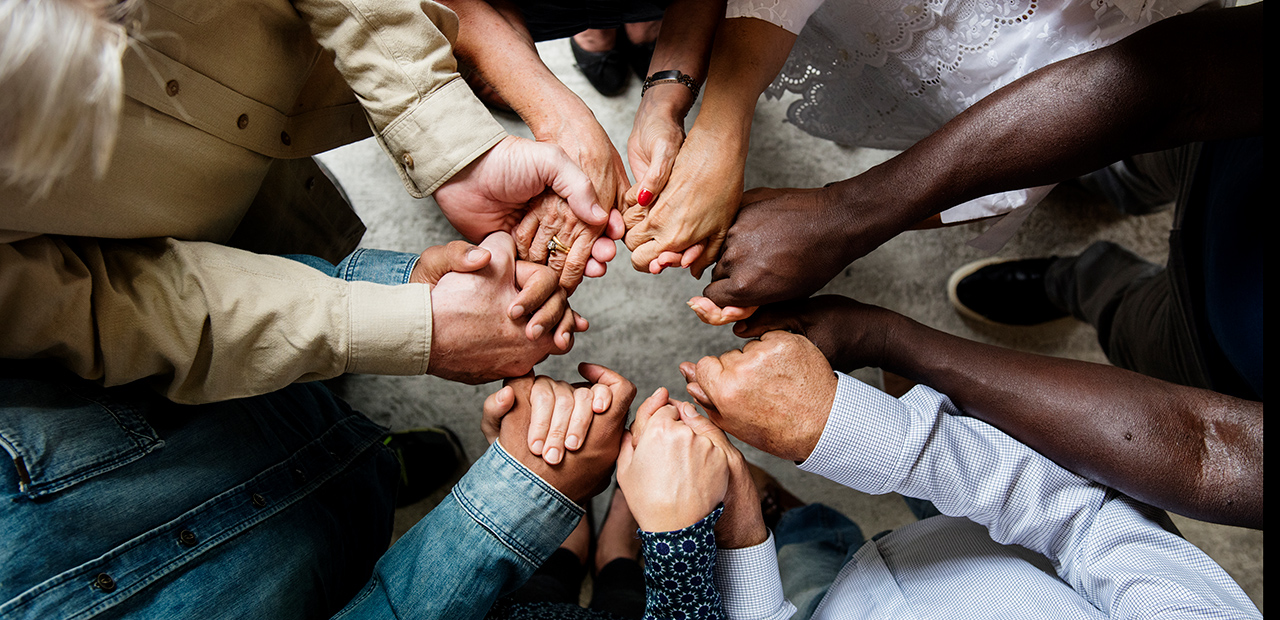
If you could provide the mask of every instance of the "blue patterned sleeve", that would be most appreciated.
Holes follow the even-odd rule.
[[[723,620],[725,616],[721,596],[715,585],[714,573],[716,553],[714,527],[723,511],[722,504],[697,523],[680,530],[668,532],[639,532],[645,561],[646,599],[645,620]]]

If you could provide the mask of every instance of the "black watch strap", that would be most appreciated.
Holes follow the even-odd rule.
[[[677,70],[673,69],[656,72],[646,78],[643,85],[642,92],[642,97],[648,89],[657,84],[672,83],[678,83],[686,86],[693,92],[695,100],[700,93],[701,85],[691,77]]]

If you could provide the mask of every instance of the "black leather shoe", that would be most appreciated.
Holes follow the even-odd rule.
[[[393,433],[384,440],[384,444],[392,451],[400,465],[400,473],[396,497],[396,507],[401,508],[420,501],[450,482],[467,461],[460,442],[448,428],[424,428]]]
[[[1046,272],[1056,257],[1025,259],[989,259],[968,264],[953,272],[948,283],[948,294],[953,305],[961,315],[982,323],[1011,326],[1032,326],[1067,317],[1069,313],[1055,306],[1047,296],[1044,283]]]
[[[619,95],[625,90],[629,78],[626,58],[617,48],[603,52],[589,52],[584,50],[570,37],[571,48],[576,62],[576,66],[581,70],[593,87],[601,94],[607,97]]]

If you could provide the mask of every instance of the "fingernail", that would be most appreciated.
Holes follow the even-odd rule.
[[[478,247],[474,247],[468,251],[466,257],[468,261],[473,262],[479,261],[484,255],[486,251]]]
[[[553,447],[547,451],[545,460],[551,464],[555,464],[559,463],[561,454],[560,449]]]
[[[638,202],[641,206],[649,206],[653,199],[653,193],[647,189],[641,189],[638,194],[637,198]]]
[[[531,329],[532,337],[535,340],[539,338],[542,334],[544,330],[542,325],[535,324]]]
[[[512,318],[518,318],[524,315],[525,311],[522,305],[516,305],[511,308]]]
[[[592,206],[592,214],[598,219],[607,219],[608,215],[607,212],[599,205],[597,204]]]
[[[566,447],[569,449],[577,449],[579,446],[579,438],[575,435],[568,435],[566,439]]]
[[[606,409],[603,398],[597,398],[593,404],[593,411],[598,412],[602,412]]]
[[[531,450],[536,454],[541,452],[544,445],[543,440],[535,440],[531,446]]]
[[[664,388],[660,387],[656,389],[650,397],[651,398],[654,396],[658,395]]]

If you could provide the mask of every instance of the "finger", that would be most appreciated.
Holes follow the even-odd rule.
[[[592,400],[592,411],[595,413],[604,413],[608,410],[612,402],[613,395],[610,389],[606,386],[602,384],[595,384],[591,386]]]
[[[489,263],[491,256],[489,250],[458,239],[444,246],[434,246],[423,250],[411,271],[409,283],[425,283],[433,285],[445,274],[451,272],[469,273],[483,268]]]
[[[717,236],[710,239],[706,242],[706,249],[694,257],[691,261],[689,265],[692,274],[695,279],[699,279],[706,268],[715,262],[718,257],[724,238],[724,232],[720,232]]]
[[[598,278],[604,276],[607,271],[607,266],[593,258],[588,261],[588,263],[584,271],[584,276],[591,278]]]
[[[572,451],[579,449],[587,436],[592,421],[594,417],[593,404],[593,391],[589,388],[577,388],[573,390],[574,404],[565,438],[565,449]]]
[[[560,292],[558,274],[550,268],[525,261],[521,261],[515,264],[515,280],[519,291],[508,310],[508,316],[513,320],[519,320],[537,312]],[[557,315],[554,321],[542,324],[543,330],[553,326],[560,319]],[[530,339],[536,339],[535,335]]]
[[[632,263],[634,268],[638,271],[650,271],[650,267],[661,253],[662,249],[656,239],[652,239],[632,248]],[[628,234],[627,237],[629,242],[635,230]]]
[[[740,452],[732,444],[725,433],[709,419],[698,414],[694,406],[682,402],[683,406],[679,408],[680,418],[694,433],[708,438],[727,455]]]
[[[572,291],[582,280],[587,263],[591,259],[595,241],[598,237],[589,230],[583,228],[571,242],[571,248],[563,263],[563,268],[560,275],[560,285],[567,291]]]
[[[588,320],[580,315],[576,311],[572,311],[575,323],[574,328],[574,332],[586,332],[589,328],[589,324]]]
[[[668,392],[665,387],[659,387],[637,408],[636,415],[631,427],[631,432],[636,441],[643,435],[645,427],[654,413],[668,402],[669,396]]]
[[[643,178],[636,183],[642,188],[636,193],[637,202],[645,206],[650,206],[663,191],[669,180],[679,146],[670,140],[660,139],[655,146],[653,156]]]
[[[622,484],[622,480],[629,478],[628,474],[634,454],[634,447],[637,441],[629,431],[624,431],[621,445],[618,457],[616,463],[618,471],[620,489]]]
[[[574,411],[574,391],[568,384],[556,381],[553,386],[555,401],[554,408],[546,438],[542,456],[548,464],[555,465],[560,463],[564,455],[567,430]]]
[[[538,157],[536,162],[547,186],[551,187],[556,194],[566,199],[573,213],[582,221],[594,226],[605,224],[608,218],[608,212],[601,207],[596,191],[589,178],[559,147],[539,142],[537,146],[544,147],[547,151],[546,157]]]
[[[775,305],[770,305],[750,315],[736,324],[733,329],[735,335],[744,338],[757,338],[770,331],[780,330],[803,334],[805,333],[804,326],[794,313],[783,311]]]
[[[700,296],[695,296],[686,303],[698,316],[703,322],[712,325],[724,325],[732,322],[741,321],[751,316],[756,310],[755,306],[745,308],[734,306],[721,308],[708,298]]]
[[[610,210],[609,219],[604,232],[609,239],[616,240],[622,239],[627,229],[625,225],[623,216],[620,210]]]
[[[540,456],[544,454],[547,434],[552,422],[555,405],[555,397],[550,380],[545,377],[538,377],[531,389],[529,398],[531,410],[531,417],[527,440],[532,453]]]
[[[605,385],[612,394],[610,405],[615,411],[620,411],[623,416],[627,414],[631,403],[636,393],[636,388],[633,383],[615,371],[601,365],[583,362],[579,364],[578,369],[579,374],[590,383]]]
[[[484,400],[481,428],[486,440],[491,444],[498,436],[500,431],[501,419],[510,412],[515,403],[515,390],[509,385],[504,387],[490,395]]]
[[[616,257],[617,251],[616,240],[605,236],[600,236],[594,241],[591,248],[591,257],[601,263],[607,263]]]
[[[517,248],[517,254],[520,259],[538,263],[545,263],[547,251],[545,243],[540,246],[535,243],[535,237],[541,226],[541,209],[536,207],[529,210],[512,232]]]
[[[561,315],[559,324],[555,327],[554,342],[561,352],[567,352],[572,348],[573,342],[573,335],[576,325],[575,315],[571,310]],[[567,300],[565,303],[567,308]]]
[[[666,251],[662,251],[659,256],[650,263],[649,269],[650,273],[657,274],[669,267],[679,267],[681,262],[681,254],[676,252]]]

